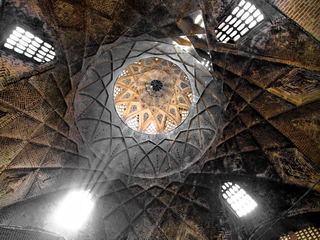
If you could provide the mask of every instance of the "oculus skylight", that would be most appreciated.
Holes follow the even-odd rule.
[[[310,227],[303,229],[294,233],[294,238],[290,236],[292,236],[292,234],[286,236],[280,237],[280,240],[291,240],[295,239],[300,240],[315,240],[320,239],[320,229],[313,226],[310,226]]]
[[[238,185],[231,182],[227,182],[222,185],[222,196],[223,198],[227,203],[234,211],[238,217],[242,217],[253,211],[257,206],[257,203]]]
[[[221,22],[216,30],[216,36],[218,41],[226,43],[234,41],[235,42],[246,34],[264,19],[264,17],[260,10],[254,5],[248,1],[242,0],[222,22]]]
[[[34,60],[40,63],[50,62],[54,59],[56,55],[54,49],[54,47],[50,44],[37,37],[28,31],[27,31],[22,28],[17,26],[10,35],[3,46],[25,56]]]

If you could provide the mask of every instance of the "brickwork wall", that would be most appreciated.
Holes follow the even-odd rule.
[[[306,1],[296,0],[272,0],[273,4],[281,10],[285,14],[300,25],[302,27],[311,34],[318,40],[320,40],[320,20],[319,22],[320,14],[320,0],[310,0]]]

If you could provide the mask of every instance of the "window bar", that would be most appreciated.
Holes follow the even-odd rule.
[[[235,212],[238,217],[242,217],[246,215],[257,207],[257,203],[246,193],[244,189],[243,189],[238,185],[231,182],[227,182],[222,185],[222,196],[225,201]]]
[[[5,47],[23,55],[36,61],[40,63],[50,62],[54,59],[56,55],[53,46],[37,37],[28,31],[25,30],[18,26],[10,35],[7,39],[4,45]]]
[[[256,8],[253,4],[247,1],[242,0],[237,7],[235,7],[231,13],[221,22],[216,30],[216,34],[217,39],[221,42],[236,41],[249,32],[249,30],[253,28],[260,22],[264,19],[264,17],[260,10]]]

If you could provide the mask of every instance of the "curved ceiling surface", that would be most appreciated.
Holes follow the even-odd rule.
[[[188,53],[177,46],[165,43],[142,41],[136,41],[122,44],[107,50],[103,50],[87,70],[80,83],[75,98],[75,109],[76,123],[85,143],[89,146],[96,156],[102,160],[106,168],[110,168],[115,171],[133,176],[146,177],[163,177],[185,169],[199,159],[200,155],[209,147],[215,137],[221,114],[221,90],[217,83],[217,79],[196,59]],[[191,101],[189,112],[176,128],[164,133],[149,134],[134,130],[132,126],[130,127],[123,121],[117,112],[117,96],[119,89],[117,79],[127,74],[126,69],[149,59],[155,65],[168,63],[172,66],[171,71],[182,70],[181,72],[176,71],[180,79],[190,79],[185,81],[180,80],[180,84],[185,82],[192,91],[192,96],[183,95],[185,100]],[[166,83],[158,73],[150,71],[148,77],[148,84],[160,91],[149,90],[156,95],[161,93]],[[168,91],[173,92],[174,88]]]
[[[192,94],[191,85],[187,76],[180,68],[170,61],[160,58],[146,58],[131,64],[123,70],[118,78],[114,87],[114,98],[116,110],[118,114],[127,125],[134,130],[140,131],[149,134],[156,134],[171,131],[181,124],[187,117],[192,103]]]

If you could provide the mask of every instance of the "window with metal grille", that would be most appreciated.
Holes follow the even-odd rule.
[[[280,237],[280,239],[278,240],[291,240],[295,239],[300,240],[315,240],[320,239],[320,229],[313,226],[309,226],[309,227],[288,235]]]
[[[216,36],[218,41],[226,43],[230,43],[235,42],[245,35],[252,29],[256,26],[264,19],[264,15],[262,13],[255,5],[248,1],[241,0],[237,6],[221,21],[216,29]]]
[[[225,201],[232,209],[236,214],[238,217],[242,217],[253,211],[257,206],[257,203],[247,194],[245,190],[241,188],[238,184],[235,184],[231,182],[227,182],[222,185],[222,196]]]
[[[25,30],[21,27],[17,26],[6,40],[4,47],[5,47],[36,61],[39,63],[43,63],[52,61],[56,55],[54,49],[54,47],[50,44],[37,37],[30,32]]]

